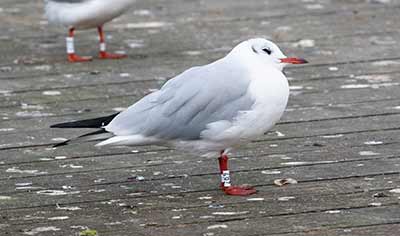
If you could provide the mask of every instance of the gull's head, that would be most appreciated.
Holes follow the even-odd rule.
[[[282,71],[284,67],[289,64],[300,64],[309,63],[305,59],[293,57],[287,57],[279,48],[276,44],[268,40],[261,38],[253,38],[255,39],[250,39],[241,43],[235,47],[232,51],[233,54],[238,56],[244,60],[256,60],[263,63],[273,66]]]

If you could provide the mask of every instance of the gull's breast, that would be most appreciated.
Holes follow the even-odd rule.
[[[239,135],[241,139],[253,139],[262,135],[274,126],[281,118],[287,105],[289,94],[289,86],[286,78],[280,71],[276,70],[277,71],[268,71],[267,76],[261,76],[258,74],[254,76],[252,81],[249,86],[248,91],[254,99],[255,102],[251,110],[244,112],[238,116],[234,125],[241,131]]]

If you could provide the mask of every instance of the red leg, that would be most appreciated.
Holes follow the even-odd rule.
[[[107,53],[106,50],[106,46],[104,34],[102,27],[103,26],[99,26],[98,29],[100,43],[100,47],[99,58],[102,59],[121,59],[127,57],[126,55],[122,54],[115,54]]]
[[[219,162],[221,177],[221,188],[226,194],[230,195],[241,196],[245,196],[250,195],[256,193],[256,191],[254,188],[247,186],[231,186],[231,182],[230,175],[228,168],[228,156],[223,152],[225,151],[221,151],[221,155],[219,158]]]
[[[82,57],[78,56],[75,54],[74,45],[74,28],[70,28],[69,31],[69,35],[66,40],[67,46],[68,61],[71,62],[83,62],[90,61],[93,59],[90,57]]]

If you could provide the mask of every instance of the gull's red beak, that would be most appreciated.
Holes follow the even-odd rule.
[[[284,58],[280,59],[281,63],[297,64],[304,64],[309,62],[302,58],[298,58],[290,57],[288,58]]]

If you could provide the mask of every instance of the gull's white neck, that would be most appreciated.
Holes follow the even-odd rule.
[[[239,123],[244,123],[239,126],[247,128],[242,133],[243,138],[250,138],[256,136],[261,135],[270,129],[281,117],[287,105],[289,94],[289,87],[287,79],[280,69],[275,66],[265,62],[261,61],[259,57],[253,57],[250,55],[243,55],[233,54],[226,57],[226,62],[232,66],[232,70],[237,70],[237,73],[246,75],[245,78],[250,80],[250,84],[248,88],[248,93],[252,96],[255,101],[251,111],[246,114],[246,116],[238,120]]]

